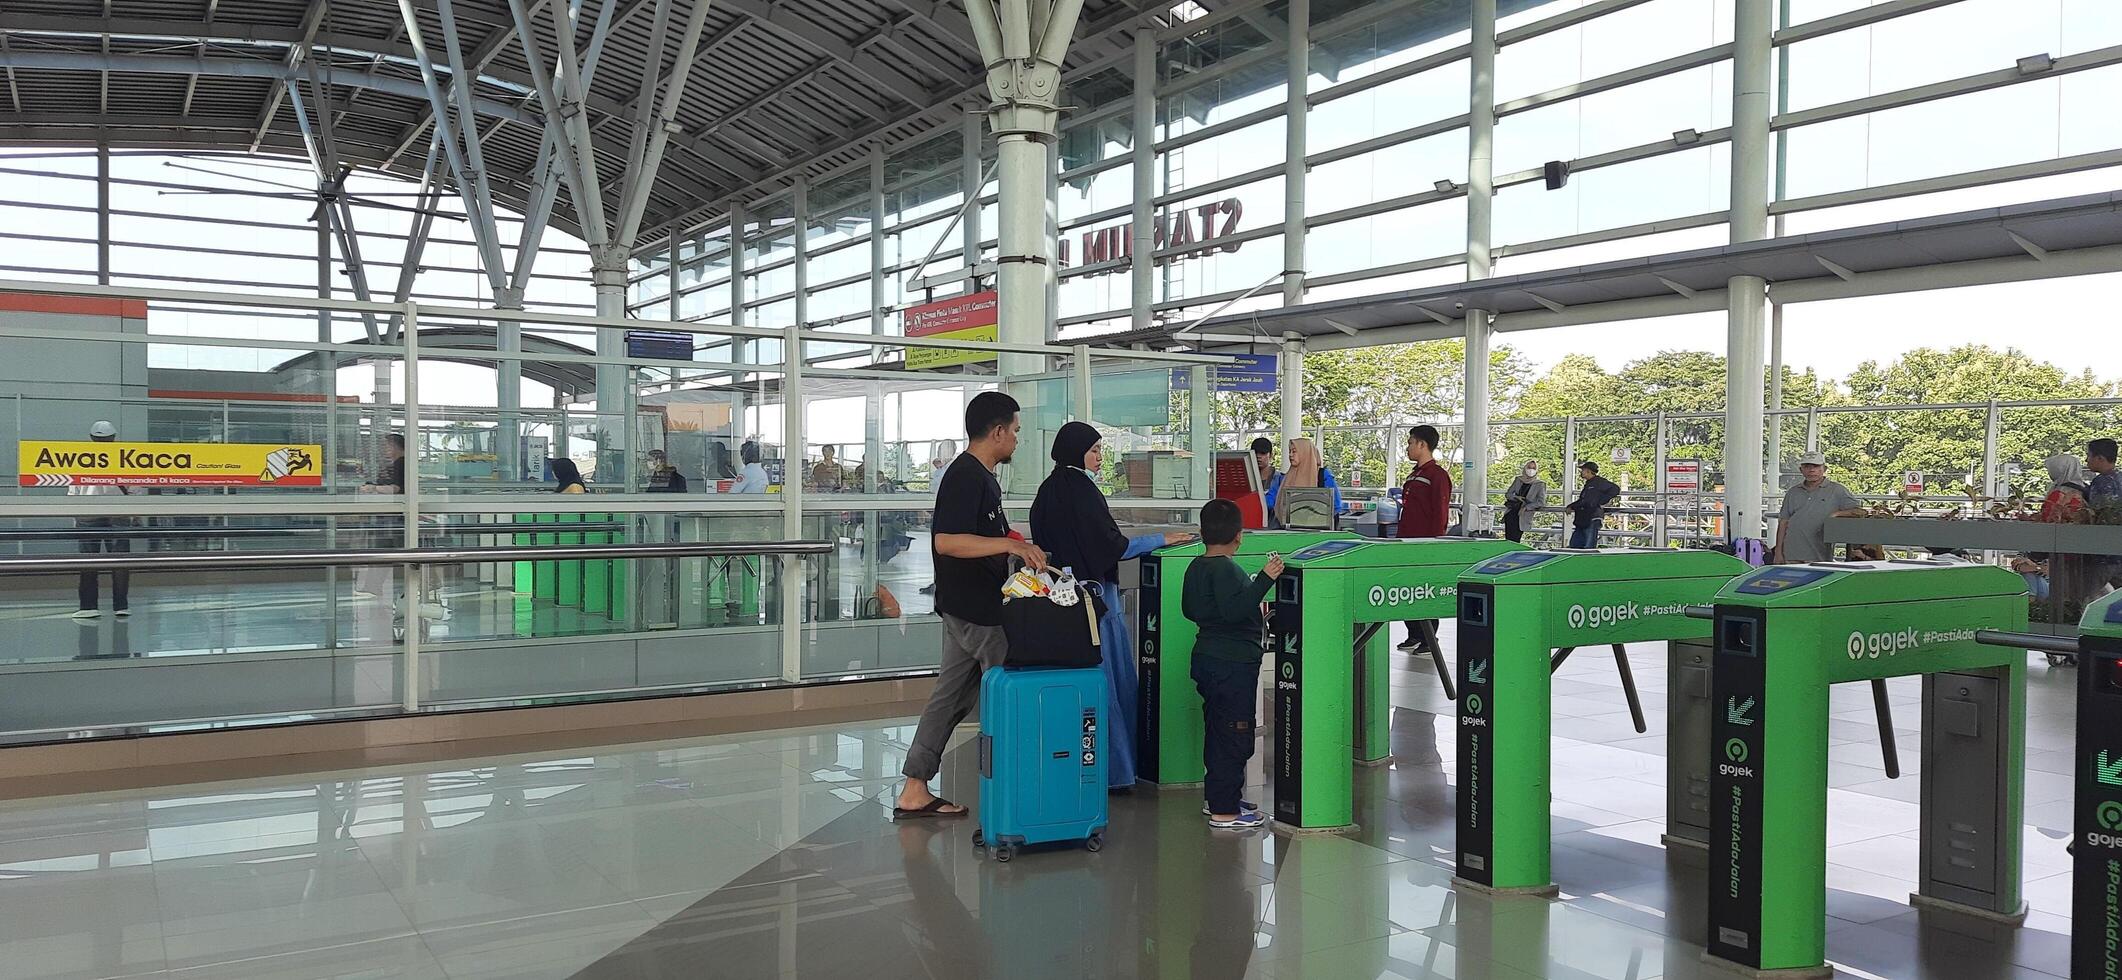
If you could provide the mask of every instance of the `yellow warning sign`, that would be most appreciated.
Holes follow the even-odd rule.
[[[31,487],[110,486],[143,487],[258,486],[316,487],[322,485],[321,445],[258,444],[53,442],[24,440],[18,444],[19,486]]]

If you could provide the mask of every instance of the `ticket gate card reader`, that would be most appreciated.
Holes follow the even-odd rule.
[[[1752,567],[1731,555],[1702,550],[1611,549],[1506,553],[1474,566],[1459,579],[1457,652],[1461,696],[1458,700],[1457,883],[1503,892],[1551,894],[1551,771],[1552,674],[1576,646],[1611,645],[1637,731],[1646,730],[1624,645],[1633,642],[1707,640],[1712,623],[1686,615],[1689,605],[1709,601],[1724,584]],[[1694,712],[1703,727],[1691,736],[1675,728],[1668,740],[1674,756],[1707,740],[1707,714]],[[1670,684],[1679,685],[1683,664],[1676,648]],[[1697,642],[1690,652],[1698,660],[1706,647]]]
[[[1206,553],[1201,542],[1162,547],[1140,558],[1140,581],[1136,608],[1140,689],[1136,730],[1138,779],[1168,787],[1198,786],[1205,776],[1202,702],[1191,675],[1192,650],[1198,631],[1182,611],[1183,581],[1192,562]],[[1350,531],[1247,531],[1241,536],[1235,560],[1248,575],[1260,572],[1270,554],[1290,555],[1319,542],[1358,538]]]
[[[1708,956],[1747,971],[1771,975],[1832,975],[1825,965],[1826,813],[1830,684],[1922,675],[1923,755],[1919,887],[1911,902],[2009,922],[2024,921],[2020,893],[2026,654],[1979,643],[1974,634],[1983,629],[2023,629],[2029,611],[2023,579],[2000,567],[1925,559],[1767,567],[1729,582],[1715,598],[1713,644],[1711,737],[1703,750],[1713,753],[1706,940]]]
[[[2061,655],[2074,656],[2078,665],[2076,713],[2076,752],[2073,831],[2070,847],[2073,864],[2070,977],[2112,980],[2122,976],[2122,592],[2112,592],[2090,604],[2081,621],[2078,638],[1986,631],[1977,636],[1981,642],[2046,653],[2053,663]]]
[[[1276,585],[1269,624],[1273,665],[1274,740],[1273,745],[1274,820],[1278,829],[1297,832],[1344,831],[1353,825],[1352,770],[1345,760],[1351,755],[1364,765],[1389,762],[1389,667],[1380,636],[1392,621],[1446,618],[1455,614],[1458,578],[1467,568],[1498,555],[1526,551],[1522,545],[1493,538],[1439,537],[1397,540],[1363,539],[1327,541],[1284,557],[1287,568]],[[1439,673],[1449,697],[1457,698],[1449,673]]]

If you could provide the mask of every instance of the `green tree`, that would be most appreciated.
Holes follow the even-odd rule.
[[[1726,367],[1723,357],[1705,352],[1669,351],[1626,364],[1618,373],[1607,373],[1588,355],[1568,355],[1528,388],[1519,405],[1519,418],[1559,421],[1513,425],[1506,428],[1505,443],[1512,473],[1524,461],[1538,461],[1549,478],[1558,485],[1574,478],[1575,460],[1563,460],[1566,437],[1562,419],[1577,417],[1577,458],[1599,461],[1603,474],[1629,488],[1654,487],[1657,438],[1656,420],[1600,420],[1614,416],[1654,416],[1661,411],[1677,417],[1667,419],[1667,458],[1704,460],[1705,480],[1714,481],[1722,465],[1724,429],[1721,417],[1684,417],[1721,414],[1725,405]],[[1784,404],[1791,408],[1831,403],[1835,390],[1812,372],[1784,371]],[[1785,446],[1802,446],[1803,426],[1785,426]],[[1626,463],[1612,463],[1617,450],[1627,450]]]
[[[1910,351],[1888,365],[1865,361],[1847,379],[1847,402],[1860,405],[1966,404],[1979,407],[1824,415],[1821,419],[1821,447],[1841,479],[1859,494],[1888,494],[1900,490],[1904,472],[1922,471],[1930,493],[1964,489],[1972,475],[1979,484],[1989,401],[2032,401],[2111,397],[2118,389],[2087,370],[2074,374],[2010,348],[2000,350],[1980,345],[1966,345],[1943,351],[1923,347]],[[2087,439],[2116,430],[2113,409],[2079,406],[2044,406],[2001,410],[1998,452],[2000,466],[2017,464],[2021,471],[2013,489],[2034,493],[2046,492],[2048,482],[2043,462],[2056,453],[2081,453]]]

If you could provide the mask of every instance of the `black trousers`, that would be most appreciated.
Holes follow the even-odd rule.
[[[1504,516],[1504,537],[1511,542],[1521,542],[1524,534],[1524,529],[1521,515],[1523,510],[1518,507],[1508,507]]]
[[[84,535],[79,538],[79,551],[85,554],[100,553],[129,553],[132,549],[130,539],[123,537]],[[99,573],[85,572],[78,575],[78,609],[93,610],[100,607]],[[129,572],[112,572],[113,610],[127,610],[129,598]],[[77,528],[86,529],[130,527],[130,520],[123,518],[81,518],[76,521]]]
[[[1207,656],[1195,656],[1191,673],[1204,702],[1204,797],[1212,814],[1238,813],[1247,766],[1256,749],[1256,709],[1258,701],[1259,665],[1229,661]]]

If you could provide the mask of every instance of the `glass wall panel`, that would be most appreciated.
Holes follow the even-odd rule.
[[[1441,178],[1463,184],[1467,173],[1467,130],[1461,129],[1313,167],[1306,183],[1306,207],[1308,215],[1319,216],[1377,201],[1429,190]]]
[[[2059,57],[2122,43],[2122,5],[2091,0],[1960,0],[1954,3],[1789,45],[1790,109],[1800,110],[2011,67],[2022,57],[2044,53]]]
[[[1517,244],[1723,210],[1729,205],[1729,146],[1717,145],[1574,174],[1563,188],[1551,191],[1538,181],[1502,189],[1496,197],[1493,240],[1498,244]]]
[[[1731,40],[1732,0],[1654,0],[1503,47],[1497,59],[1496,99],[1502,103],[1682,55]],[[1543,17],[1564,10],[1559,4],[1541,8]]]
[[[1306,272],[1314,277],[1463,253],[1466,245],[1466,201],[1461,197],[1396,211],[1310,228],[1306,241]]]
[[[1496,130],[1495,173],[1506,174],[1539,167],[1552,160],[1573,160],[1606,152],[1671,140],[1673,132],[1690,128],[1705,132],[1731,124],[1731,65],[1727,61],[1504,117]]]
[[[1797,128],[1780,134],[1788,149],[1785,196],[1795,198],[2025,163],[2122,146],[2122,119],[2110,110],[2122,93],[2122,65],[2062,77],[2044,79]]]
[[[1316,153],[1465,113],[1468,107],[1470,65],[1463,60],[1315,105],[1307,116],[1307,153]]]

